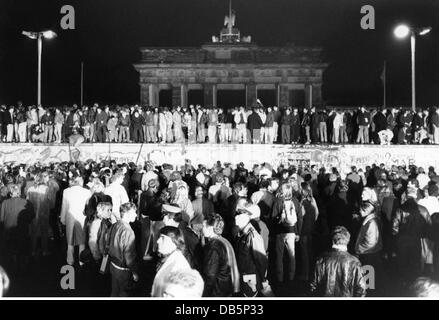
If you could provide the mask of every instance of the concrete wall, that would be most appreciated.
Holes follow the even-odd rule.
[[[236,163],[242,161],[249,167],[257,163],[268,162],[276,166],[280,164],[314,164],[327,167],[335,166],[344,171],[348,171],[352,165],[362,168],[373,163],[384,163],[388,168],[392,165],[408,165],[413,164],[427,168],[432,165],[439,170],[439,146],[349,146],[339,146],[321,147],[309,146],[297,148],[285,145],[244,145],[240,144],[230,145],[204,145],[189,145],[169,144],[165,145],[151,144],[124,144],[84,144],[77,149],[64,145],[0,144],[0,163],[25,163],[29,164],[37,162],[47,163],[63,161],[92,159],[98,161],[108,159],[113,159],[117,161],[130,162],[152,160],[159,164],[168,163],[175,165],[182,165],[186,159],[190,159],[194,165],[202,164],[211,166],[217,161]]]

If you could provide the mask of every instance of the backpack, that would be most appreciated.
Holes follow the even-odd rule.
[[[297,217],[295,205],[293,201],[291,200],[284,200],[283,202],[283,206],[280,221],[280,223],[286,225],[290,226],[294,226],[295,225],[297,221]]]

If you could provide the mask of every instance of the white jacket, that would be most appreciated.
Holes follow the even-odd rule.
[[[244,123],[247,123],[247,113],[246,115],[245,111],[237,111],[239,112],[235,112],[234,118],[234,122],[237,124],[239,124],[241,119],[241,114],[243,115]]]
[[[334,118],[333,125],[334,128],[340,128],[343,124],[343,114],[340,114],[338,112]]]
[[[162,298],[164,293],[165,285],[165,277],[170,273],[174,271],[180,270],[191,269],[191,268],[187,260],[181,252],[180,250],[175,250],[166,260],[157,272],[154,279],[151,293],[151,297],[157,297]]]

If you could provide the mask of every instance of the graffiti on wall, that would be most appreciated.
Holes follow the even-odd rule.
[[[144,163],[144,161],[151,160],[157,164],[168,163],[177,166],[184,164],[186,159],[190,159],[194,166],[201,164],[212,167],[217,161],[234,163],[242,162],[248,167],[265,162],[271,163],[275,168],[281,165],[305,166],[311,164],[328,167],[337,167],[347,171],[352,165],[362,168],[373,163],[382,164],[389,168],[393,165],[400,166],[408,166],[414,164],[426,168],[430,166],[439,167],[439,148],[434,146],[393,146],[389,147],[373,146],[307,147],[296,147],[280,145],[182,145],[147,145],[133,144],[115,145],[98,144],[94,145],[82,145],[76,148],[65,145],[0,145],[0,163],[21,163],[30,164],[39,162],[47,164],[52,162],[75,161],[85,161],[89,159],[96,161],[107,160],[114,160],[118,162]]]

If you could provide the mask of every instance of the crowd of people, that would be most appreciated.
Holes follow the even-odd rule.
[[[73,134],[80,134],[84,142],[153,143],[241,143],[322,144],[330,143],[337,144],[439,144],[439,108],[410,110],[402,108],[367,108],[363,106],[351,109],[327,108],[265,107],[260,104],[253,108],[237,107],[233,108],[203,107],[199,105],[186,107],[143,107],[136,105],[126,106],[100,106],[96,103],[92,106],[52,108],[40,106],[26,107],[20,102],[15,106],[0,105],[0,141],[5,142],[33,142],[54,143],[69,142],[69,137]]]
[[[340,174],[336,168],[281,166],[274,169],[268,162],[246,169],[244,164],[216,163],[212,166],[194,165],[188,159],[181,167],[147,162],[143,165],[110,161],[95,162],[90,160],[86,162],[1,166],[0,173],[1,264],[10,275],[10,286],[14,284],[14,275],[28,268],[30,261],[38,261],[54,254],[51,242],[65,243],[65,263],[91,273],[93,292],[99,296],[203,297],[249,297],[281,295],[284,289],[303,284],[307,296],[357,297],[386,295],[390,279],[409,292],[411,287],[420,296],[438,297],[439,253],[439,177],[433,168],[395,166],[387,167],[383,164],[373,164],[365,168],[355,168],[347,175]]]

